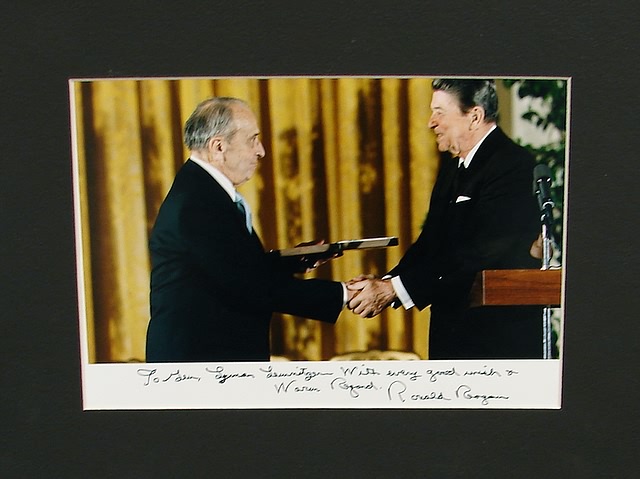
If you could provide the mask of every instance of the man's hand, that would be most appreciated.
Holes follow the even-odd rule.
[[[530,250],[530,255],[534,258],[538,259],[542,259],[543,257],[543,247],[544,249],[542,234],[540,234],[532,244]]]
[[[350,306],[349,305],[352,299],[359,294],[360,290],[356,289],[352,289],[349,287],[349,283],[345,283],[347,290],[346,288],[347,294],[347,302],[346,304],[348,308]]]
[[[296,272],[303,273],[307,273],[335,258],[342,256],[342,252],[337,253],[321,253],[302,256],[298,258],[298,264],[296,268]],[[312,246],[326,244],[326,240],[315,240],[317,241],[304,242],[297,245],[295,247]]]
[[[351,280],[347,284],[347,289],[358,293],[349,301],[348,306],[354,313],[359,315],[364,318],[371,318],[381,313],[396,298],[396,294],[390,280],[383,280],[370,276],[360,276]]]

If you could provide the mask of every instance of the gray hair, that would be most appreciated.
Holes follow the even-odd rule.
[[[187,148],[191,150],[195,150],[204,149],[210,139],[216,136],[221,136],[228,140],[230,140],[236,131],[233,115],[233,106],[248,106],[245,102],[239,99],[230,97],[213,97],[201,102],[196,108],[185,123],[184,132],[184,142]]]
[[[495,81],[484,79],[435,79],[432,83],[433,89],[447,92],[453,95],[457,98],[460,108],[463,113],[467,113],[473,107],[478,106],[484,109],[486,122],[496,122],[498,118],[498,102]]]

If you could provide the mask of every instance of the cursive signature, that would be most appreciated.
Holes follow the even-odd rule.
[[[473,392],[470,386],[466,385],[460,385],[456,391],[456,397],[465,399],[470,400],[478,400],[483,405],[488,405],[490,400],[510,400],[509,396],[500,395],[492,394],[480,394]]]
[[[439,401],[441,400],[448,401],[452,400],[441,391],[433,391],[409,394],[407,394],[407,386],[402,381],[396,380],[389,384],[387,391],[388,398],[390,401],[399,400],[404,403],[408,400],[415,401]]]

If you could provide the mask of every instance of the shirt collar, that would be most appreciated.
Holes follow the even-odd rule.
[[[474,156],[482,143],[497,126],[494,124],[484,136],[476,144],[465,158],[460,157],[459,160],[458,166],[463,163],[465,168],[468,168]]]
[[[232,182],[218,169],[210,164],[199,158],[191,154],[190,159],[195,163],[201,167],[208,173],[218,182],[229,195],[233,202],[235,201],[237,196],[235,187],[234,187]]]

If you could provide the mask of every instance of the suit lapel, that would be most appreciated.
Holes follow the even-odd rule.
[[[473,158],[467,170],[471,176],[482,169],[487,160],[491,157],[500,144],[507,138],[499,127],[496,127],[482,143]]]
[[[457,170],[457,159],[448,155],[441,160],[441,170],[434,186],[432,202],[438,203],[442,200],[446,201],[450,197]]]
[[[244,216],[238,209],[236,205],[227,192],[210,174],[193,161],[188,160],[183,167],[197,182],[197,188],[201,191],[204,196],[203,200],[217,205],[218,208],[223,208],[228,211],[233,220],[234,225],[242,231],[244,235],[254,236],[257,243],[262,247],[261,241],[255,232],[255,227],[251,235],[247,230]]]
[[[456,194],[456,198],[461,195],[473,198],[475,187],[481,176],[481,173],[487,162],[491,157],[502,142],[507,138],[498,126],[483,142],[474,156],[469,166],[460,173],[458,181],[459,185]]]

